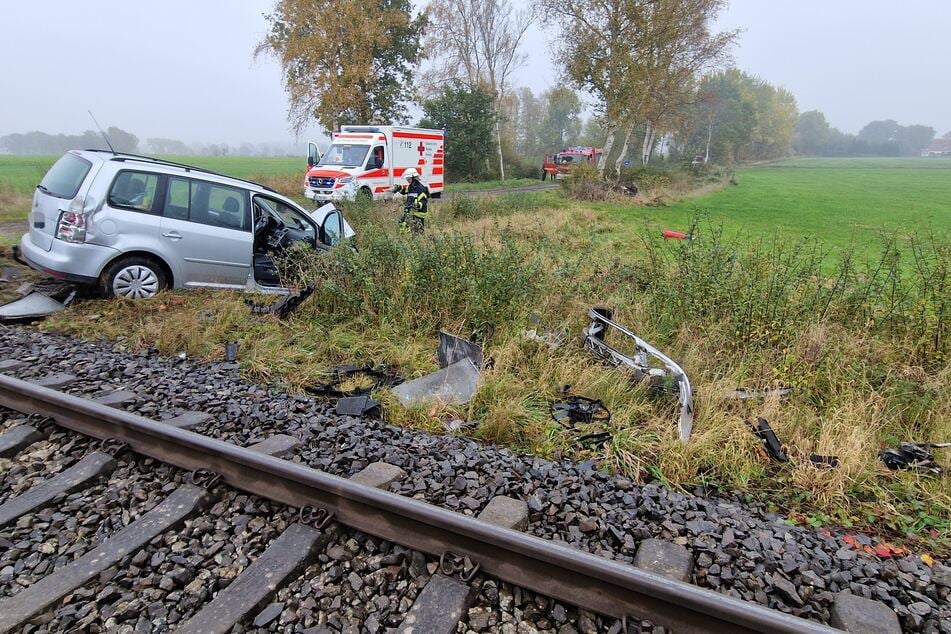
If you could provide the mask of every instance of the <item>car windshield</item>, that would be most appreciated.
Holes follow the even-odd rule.
[[[334,143],[323,156],[317,165],[322,166],[356,167],[364,164],[364,160],[369,149],[369,145],[355,144],[338,144]]]

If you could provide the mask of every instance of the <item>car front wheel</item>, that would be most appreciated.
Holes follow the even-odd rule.
[[[155,296],[158,292],[167,288],[168,283],[163,269],[153,260],[142,257],[121,258],[109,265],[103,273],[100,282],[101,289],[105,297],[122,297],[132,299],[146,299]]]

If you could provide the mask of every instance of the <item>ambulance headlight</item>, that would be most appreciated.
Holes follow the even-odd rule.
[[[353,176],[346,176],[348,177],[343,177],[338,180],[338,183],[343,184],[348,184],[353,182],[354,178]]]

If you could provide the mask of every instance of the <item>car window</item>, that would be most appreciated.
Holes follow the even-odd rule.
[[[363,165],[370,145],[360,144],[335,144],[331,146],[318,163],[319,166],[343,166],[355,167]]]
[[[39,186],[41,190],[50,195],[61,198],[74,198],[92,166],[90,162],[73,154],[67,153],[60,158],[50,169],[43,178]]]
[[[368,157],[365,169],[370,170],[378,169],[383,167],[385,163],[385,151],[383,146],[380,145],[375,147]]]
[[[292,231],[292,239],[297,240],[302,240],[314,243],[316,238],[316,231],[313,225],[304,218],[302,212],[295,209],[282,202],[260,196],[256,196],[254,200],[259,209],[255,213],[260,213],[268,211],[277,215],[280,219],[284,226]],[[266,210],[260,208],[266,206]]]
[[[158,188],[159,176],[151,173],[132,171],[121,171],[114,180],[107,197],[108,204],[113,207],[131,209],[146,212],[151,212],[156,202],[156,193]]]
[[[339,242],[342,233],[341,222],[341,218],[340,214],[334,211],[332,212],[326,217],[323,225],[326,244],[333,246]]]
[[[246,231],[250,230],[250,217],[246,192],[240,189],[181,178],[171,177],[169,180],[163,216],[218,227]]]

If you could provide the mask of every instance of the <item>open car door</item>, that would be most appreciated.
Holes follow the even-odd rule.
[[[308,142],[308,166],[312,167],[318,163],[321,157],[321,154],[315,142]]]

